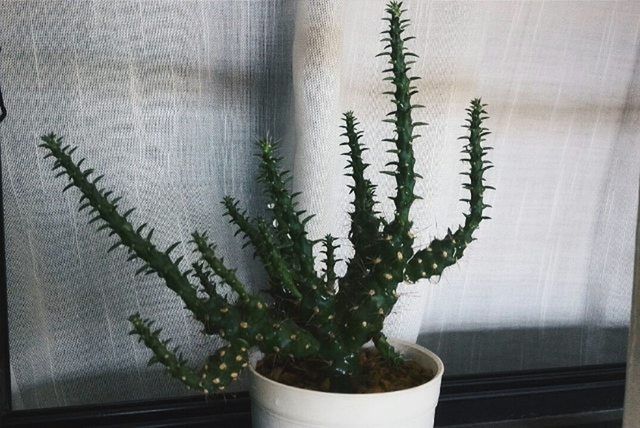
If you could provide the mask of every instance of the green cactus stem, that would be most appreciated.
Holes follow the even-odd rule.
[[[181,355],[177,355],[177,348],[170,350],[167,345],[169,341],[159,339],[161,329],[151,330],[153,321],[143,320],[137,313],[128,318],[134,329],[129,333],[139,335],[139,341],[143,342],[154,354],[149,361],[149,365],[159,363],[165,366],[169,374],[175,378],[179,379],[190,388],[202,390],[206,394],[213,391],[223,391],[227,385],[238,378],[243,368],[247,366],[249,343],[241,339],[233,339],[229,344],[218,349],[213,355],[209,356],[202,368],[195,370],[189,367],[187,362]]]
[[[324,262],[323,277],[325,283],[325,287],[332,295],[335,291],[335,288],[337,277],[335,266],[338,261],[335,256],[335,250],[339,247],[334,245],[335,238],[328,233],[322,241],[324,250],[323,253],[325,256]]]
[[[274,142],[269,137],[259,141],[261,164],[258,180],[263,183],[270,200],[269,206],[272,210],[278,236],[285,249],[289,260],[299,270],[301,275],[310,278],[315,276],[313,253],[313,244],[307,237],[305,225],[313,218],[313,214],[300,219],[305,213],[304,209],[296,212],[294,198],[298,195],[289,193],[286,183],[290,180],[289,171],[281,171],[280,164],[281,159],[276,154],[276,148]]]
[[[384,120],[394,125],[395,137],[385,140],[394,144],[395,148],[389,151],[396,155],[397,159],[388,163],[393,169],[383,172],[395,178],[396,184],[396,195],[392,198],[395,206],[395,214],[392,222],[385,227],[385,233],[392,237],[392,242],[396,250],[401,252],[404,260],[409,260],[413,253],[412,247],[414,239],[410,232],[412,223],[409,217],[409,211],[414,201],[418,198],[414,193],[415,181],[418,176],[414,171],[415,160],[412,143],[420,135],[414,135],[414,129],[427,123],[414,122],[412,118],[412,111],[423,106],[412,103],[411,99],[417,92],[417,88],[411,85],[419,77],[409,77],[410,64],[416,62],[407,58],[418,57],[406,48],[405,43],[414,37],[404,37],[404,32],[410,21],[402,18],[402,3],[391,2],[387,8],[389,25],[388,36],[381,40],[387,42],[388,51],[384,51],[381,55],[389,56],[389,63],[391,67],[383,71],[392,74],[387,79],[392,82],[394,90],[385,93],[393,96],[392,101],[396,109],[387,114],[395,118]]]
[[[182,299],[186,307],[203,326],[203,334],[220,337],[225,345],[208,357],[201,368],[194,369],[152,326],[153,322],[136,314],[130,317],[133,332],[153,353],[150,363],[161,363],[170,374],[190,387],[208,393],[222,390],[235,379],[246,365],[250,348],[257,348],[269,357],[289,358],[298,362],[311,361],[320,369],[334,391],[350,391],[352,378],[360,372],[359,351],[371,340],[382,356],[394,364],[402,364],[403,360],[382,332],[384,319],[390,314],[397,299],[397,284],[441,275],[444,269],[461,258],[485,214],[484,192],[492,187],[485,184],[485,172],[493,166],[485,158],[489,149],[484,144],[487,135],[485,106],[478,98],[471,101],[462,161],[469,164],[468,181],[464,185],[471,195],[465,200],[470,208],[463,225],[421,249],[414,249],[410,208],[419,197],[413,192],[417,178],[413,145],[418,137],[414,129],[425,124],[413,121],[412,112],[422,106],[412,103],[418,89],[412,86],[417,77],[409,75],[414,55],[405,46],[412,38],[404,35],[409,23],[399,2],[391,1],[386,8],[388,25],[384,55],[388,57],[390,66],[386,71],[393,90],[388,91],[395,109],[388,114],[394,135],[382,141],[390,144],[394,158],[383,172],[395,179],[394,215],[388,220],[377,210],[376,187],[367,176],[368,165],[362,158],[366,149],[363,134],[353,112],[344,113],[343,120],[348,175],[352,181],[349,188],[353,198],[348,237],[353,245],[353,256],[348,259],[346,273],[340,278],[336,272],[338,248],[336,238],[329,234],[319,241],[310,240],[305,226],[313,216],[297,207],[296,195],[289,190],[290,173],[282,168],[274,140],[266,137],[258,142],[260,164],[259,179],[267,197],[268,217],[253,218],[229,195],[223,201],[227,216],[248,245],[252,245],[266,271],[268,296],[254,294],[217,253],[206,233],[193,232],[191,243],[197,256],[188,270],[181,270],[182,257],[173,258],[171,252],[181,243],[175,243],[162,252],[153,242],[153,231],[145,223],[135,228],[128,218],[133,208],[121,213],[119,205],[121,198],[98,186],[103,176],[95,176],[93,169],[81,169],[84,159],[77,161],[72,156],[76,148],[63,145],[61,139],[52,134],[45,136],[41,145],[54,160],[53,169],[70,180],[63,191],[74,188],[80,191],[80,211],[88,210],[91,215],[90,223],[99,222],[98,230],[106,230],[117,239],[108,251],[123,247],[129,254],[128,260],[142,263],[137,273],[155,274]],[[315,270],[314,245],[320,243],[321,270]]]
[[[483,215],[484,209],[491,206],[483,203],[484,190],[495,188],[485,185],[484,172],[493,167],[490,161],[483,159],[492,147],[486,147],[482,144],[489,133],[488,129],[482,126],[484,120],[488,118],[484,109],[486,105],[482,103],[480,99],[474,99],[471,103],[471,107],[467,110],[469,115],[468,124],[463,126],[469,129],[469,135],[461,138],[469,142],[464,147],[462,153],[466,155],[462,160],[470,165],[470,172],[464,173],[470,180],[462,186],[470,192],[470,198],[461,200],[469,203],[470,211],[465,217],[465,223],[454,232],[450,230],[444,238],[434,240],[424,249],[418,252],[408,264],[406,271],[406,278],[410,281],[441,275],[445,268],[457,262],[463,255],[465,248],[474,240],[473,234],[483,219],[490,218]]]

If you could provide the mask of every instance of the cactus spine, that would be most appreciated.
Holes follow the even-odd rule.
[[[152,330],[152,322],[136,314],[130,317],[132,331],[153,353],[150,363],[163,364],[169,373],[189,386],[207,393],[224,389],[247,364],[249,348],[255,347],[267,354],[278,354],[298,360],[313,358],[321,361],[334,390],[348,390],[348,378],[359,372],[358,352],[371,339],[384,357],[394,362],[402,361],[382,332],[383,322],[397,301],[396,286],[402,281],[412,282],[437,275],[460,258],[484,216],[483,192],[492,187],[484,185],[484,172],[492,166],[484,158],[490,148],[482,145],[488,130],[482,125],[487,115],[479,98],[471,102],[462,160],[470,165],[467,184],[470,210],[463,225],[443,238],[434,240],[425,248],[414,252],[409,211],[417,197],[413,191],[417,177],[412,145],[419,136],[414,131],[424,123],[414,122],[412,112],[420,106],[411,102],[417,90],[412,84],[418,78],[408,76],[413,55],[404,45],[412,38],[403,36],[409,20],[404,18],[400,2],[390,2],[386,8],[388,25],[384,55],[389,58],[388,78],[394,88],[389,94],[395,107],[387,120],[394,125],[394,137],[386,139],[395,157],[385,172],[396,181],[395,214],[387,221],[376,209],[375,185],[364,175],[368,166],[362,156],[365,149],[354,113],[348,111],[343,118],[348,174],[352,179],[353,206],[349,235],[355,253],[348,262],[346,274],[338,279],[335,270],[335,239],[330,234],[320,241],[310,240],[304,226],[313,217],[297,209],[296,195],[288,190],[289,173],[281,168],[276,146],[269,138],[258,141],[261,162],[259,178],[268,197],[272,219],[251,218],[231,196],[223,200],[227,216],[256,251],[267,272],[271,299],[267,301],[251,293],[219,256],[205,233],[193,233],[191,241],[199,257],[187,270],[183,269],[181,257],[173,258],[171,252],[178,243],[161,252],[152,241],[153,231],[146,223],[136,227],[127,219],[133,209],[122,212],[114,193],[98,186],[102,176],[93,177],[93,169],[81,169],[84,159],[76,161],[71,156],[77,148],[62,144],[62,139],[52,134],[42,137],[47,157],[54,157],[53,169],[70,180],[64,190],[74,187],[81,192],[79,211],[88,210],[92,216],[89,222],[100,222],[99,230],[107,229],[116,240],[110,251],[124,246],[131,260],[142,263],[137,273],[157,274],[202,324],[204,333],[221,337],[228,343],[208,357],[205,366],[192,369],[177,350],[160,338],[161,329]],[[314,269],[313,247],[322,244],[324,268],[320,273]],[[217,291],[220,284],[227,284],[235,296],[223,296]]]

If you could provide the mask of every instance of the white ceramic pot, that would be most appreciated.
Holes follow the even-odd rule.
[[[420,346],[404,341],[390,340],[394,347],[401,353],[434,373],[435,377],[423,385],[403,390],[384,393],[358,394],[329,393],[303,389],[281,384],[263,376],[254,370],[255,365],[261,356],[258,352],[252,355],[250,368],[250,389],[252,404],[253,428],[294,428],[305,427],[348,428],[426,428],[433,427],[435,411],[440,391],[441,380],[444,370],[443,363],[435,354]]]

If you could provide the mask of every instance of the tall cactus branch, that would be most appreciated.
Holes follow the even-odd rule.
[[[148,232],[146,238],[141,234],[147,225],[143,225],[136,229],[128,220],[128,216],[134,210],[129,210],[123,214],[119,214],[117,204],[119,197],[109,199],[113,192],[98,189],[96,185],[103,177],[99,175],[90,182],[88,178],[95,171],[89,168],[83,171],[80,167],[84,159],[75,164],[71,156],[76,149],[69,146],[62,147],[61,139],[52,134],[42,138],[44,144],[40,145],[50,151],[45,157],[55,157],[54,170],[62,169],[57,176],[68,175],[70,182],[63,190],[76,186],[82,193],[80,211],[91,207],[90,212],[93,216],[90,223],[101,220],[105,222],[99,229],[111,229],[110,235],[116,235],[119,239],[109,250],[113,250],[121,246],[127,247],[131,254],[130,259],[142,259],[143,265],[137,272],[149,274],[155,273],[166,281],[168,287],[180,296],[188,308],[199,319],[203,320],[207,313],[207,308],[204,300],[199,298],[196,291],[187,278],[181,271],[177,262],[171,259],[169,254],[176,245],[172,245],[165,252],[159,251],[151,241],[152,229]]]
[[[383,222],[376,210],[375,187],[365,176],[365,171],[369,166],[363,159],[363,152],[368,149],[360,142],[363,133],[357,130],[357,121],[352,112],[346,112],[343,117],[344,123],[342,127],[345,131],[342,135],[348,139],[340,145],[348,147],[344,155],[348,156],[347,168],[349,171],[346,175],[352,178],[353,184],[348,186],[353,196],[353,210],[350,214],[351,220],[349,238],[353,245],[354,253],[348,262],[347,270],[344,276],[340,281],[340,292],[338,296],[338,304],[343,318],[353,305],[353,301],[359,294],[368,293],[370,280],[368,278],[376,264],[380,262],[380,230]]]
[[[231,219],[248,238],[255,248],[271,278],[271,284],[277,288],[273,296],[281,299],[281,303],[288,307],[292,317],[297,322],[304,322],[305,325],[309,324],[321,329],[325,329],[328,321],[327,317],[335,311],[332,300],[328,298],[332,292],[316,275],[315,270],[310,284],[300,284],[281,253],[272,237],[272,233],[264,221],[260,219],[255,226],[249,220],[245,213],[239,211],[238,204],[233,198],[227,197],[223,202],[227,210],[227,214]]]
[[[215,245],[208,243],[206,235],[202,235],[195,231],[192,235],[193,242],[196,246],[196,250],[200,253],[202,261],[206,263],[212,271],[228,285],[238,296],[241,302],[248,302],[252,299],[242,283],[235,274],[235,270],[226,267],[223,260],[216,255],[215,250]],[[198,277],[203,284],[202,272]],[[196,268],[196,273],[201,272],[201,269]]]
[[[273,212],[274,219],[280,238],[284,243],[285,248],[289,249],[287,253],[289,259],[296,262],[301,276],[307,279],[312,278],[315,273],[313,254],[313,244],[307,237],[305,225],[313,216],[311,215],[301,219],[304,211],[296,211],[294,199],[296,195],[289,192],[287,185],[289,175],[288,171],[281,170],[280,165],[281,160],[276,154],[276,147],[272,139],[266,138],[259,141],[261,164],[258,180],[263,183],[270,200],[269,206]],[[314,279],[314,283],[319,282]]]
[[[351,222],[349,237],[354,247],[354,254],[349,262],[348,268],[345,278],[354,279],[364,277],[377,256],[379,252],[376,241],[379,235],[382,222],[375,208],[377,203],[375,199],[375,186],[365,176],[365,171],[370,165],[363,161],[363,153],[366,149],[360,141],[363,132],[357,130],[357,121],[352,112],[346,112],[343,118],[345,131],[342,135],[347,137],[347,141],[341,144],[348,147],[348,151],[343,154],[349,157],[347,168],[351,171],[345,175],[352,178],[353,184],[348,186],[353,196],[353,210],[350,214]]]
[[[465,248],[474,240],[473,234],[483,219],[488,219],[483,213],[484,209],[490,206],[482,202],[485,190],[495,188],[485,185],[484,172],[494,166],[484,158],[491,147],[484,147],[485,136],[489,134],[488,129],[482,126],[483,120],[487,119],[486,112],[480,99],[474,99],[467,110],[469,115],[468,124],[463,126],[469,129],[469,135],[460,138],[469,141],[462,150],[468,157],[461,159],[470,165],[470,172],[462,174],[469,176],[469,182],[463,185],[470,193],[470,198],[462,200],[468,202],[470,210],[465,216],[465,222],[453,233],[450,229],[443,239],[434,239],[425,249],[418,251],[407,266],[406,275],[408,280],[415,281],[421,278],[428,278],[435,275],[440,275],[445,268],[457,262],[463,255]]]
[[[298,301],[303,297],[295,283],[291,269],[287,265],[272,238],[269,231],[262,224],[254,225],[246,215],[238,209],[238,202],[234,199],[230,197],[225,197],[223,203],[226,209],[226,214],[238,228],[238,232],[243,232],[255,248],[257,253],[262,260],[264,265],[274,282],[282,286],[278,292],[282,293],[288,298],[292,298]]]
[[[360,141],[363,132],[356,130],[357,122],[353,112],[344,113],[344,131],[342,135],[347,137],[347,141],[341,144],[348,147],[347,153],[343,153],[349,157],[347,168],[351,169],[347,175],[353,179],[353,184],[348,186],[353,196],[353,210],[350,214],[351,222],[349,236],[354,248],[354,253],[352,266],[361,266],[375,253],[375,240],[380,231],[381,219],[377,216],[375,196],[375,186],[365,176],[365,171],[370,165],[363,161],[363,153],[366,149]]]
[[[403,37],[404,30],[409,24],[409,20],[402,18],[403,11],[401,2],[391,2],[387,9],[389,25],[388,36],[381,40],[388,42],[388,50],[379,55],[388,55],[391,67],[384,71],[393,74],[388,78],[392,83],[395,91],[386,93],[393,96],[392,101],[396,108],[390,113],[395,118],[384,120],[394,125],[395,138],[384,140],[394,143],[395,147],[391,152],[395,154],[397,159],[388,163],[394,169],[383,172],[396,178],[396,195],[392,198],[395,205],[395,214],[393,220],[385,229],[386,234],[393,237],[393,243],[403,255],[403,260],[409,260],[413,253],[412,247],[414,239],[411,230],[412,223],[409,217],[410,209],[417,197],[414,193],[415,179],[420,176],[414,172],[415,159],[411,142],[419,136],[414,134],[414,128],[426,124],[412,121],[412,110],[423,106],[417,105],[412,105],[411,98],[418,91],[412,86],[412,81],[418,79],[407,75],[413,61],[406,58],[418,56],[406,50],[405,42],[413,37]]]

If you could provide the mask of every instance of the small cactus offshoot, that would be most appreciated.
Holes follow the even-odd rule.
[[[57,176],[66,176],[69,181],[64,190],[75,187],[81,194],[79,211],[87,210],[99,230],[108,230],[116,240],[110,250],[122,247],[128,251],[130,260],[140,264],[137,274],[155,274],[182,299],[186,307],[203,326],[204,334],[221,337],[227,344],[209,356],[201,368],[193,368],[161,335],[161,329],[153,329],[153,322],[136,314],[131,316],[132,331],[153,353],[150,363],[163,364],[170,374],[190,387],[209,393],[223,390],[248,365],[248,352],[254,347],[268,355],[276,355],[301,361],[310,358],[321,362],[334,391],[348,389],[348,379],[359,372],[358,353],[371,340],[384,358],[396,363],[403,361],[382,332],[383,322],[397,301],[396,285],[439,275],[462,256],[484,216],[483,192],[492,187],[485,185],[484,172],[492,166],[485,158],[490,147],[483,146],[484,138],[489,133],[482,123],[487,117],[481,99],[474,99],[469,106],[462,160],[469,164],[468,180],[463,187],[469,191],[469,208],[464,224],[416,251],[409,210],[417,197],[414,188],[418,174],[414,171],[415,159],[412,146],[417,138],[416,128],[426,124],[413,121],[412,112],[421,106],[412,102],[417,90],[413,82],[419,78],[408,74],[415,55],[405,46],[411,38],[403,35],[410,21],[403,17],[402,3],[392,1],[387,7],[384,56],[389,58],[388,78],[393,90],[388,92],[395,107],[386,121],[394,125],[394,135],[386,140],[395,158],[383,173],[394,178],[396,185],[394,218],[385,218],[377,210],[375,187],[365,174],[368,165],[363,159],[362,132],[352,111],[344,114],[344,135],[353,202],[349,237],[355,251],[342,278],[336,274],[336,239],[330,235],[317,242],[309,238],[305,226],[312,216],[297,208],[296,195],[289,190],[289,173],[281,168],[276,145],[269,137],[259,141],[260,166],[259,177],[267,195],[270,218],[252,218],[232,196],[222,201],[230,220],[254,248],[268,275],[268,299],[252,293],[218,254],[206,233],[193,232],[191,242],[199,258],[186,269],[181,257],[173,258],[171,253],[178,243],[161,250],[154,244],[153,231],[147,224],[135,225],[128,219],[133,209],[123,211],[113,192],[100,186],[102,177],[72,157],[76,149],[52,134],[42,137],[47,158],[52,157]],[[322,245],[323,270],[316,272],[313,249],[317,245]],[[233,293],[220,293],[222,285],[227,286]]]

